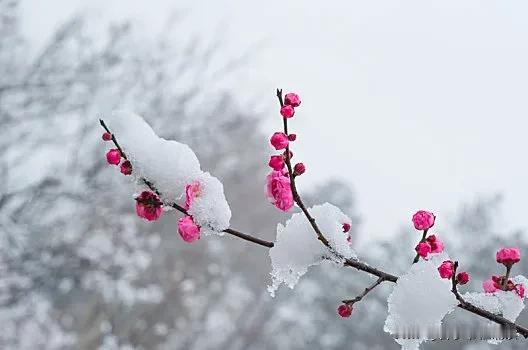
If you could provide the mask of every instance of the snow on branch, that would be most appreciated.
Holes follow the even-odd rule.
[[[228,234],[270,249],[272,283],[268,288],[272,296],[282,283],[293,288],[310,267],[326,261],[332,262],[338,267],[350,267],[377,277],[376,281],[356,297],[343,300],[337,309],[338,314],[345,318],[351,316],[354,306],[383,282],[391,282],[396,284],[388,300],[388,313],[384,329],[392,335],[405,328],[422,329],[418,338],[410,340],[396,339],[404,349],[417,349],[426,338],[425,329],[440,326],[444,316],[458,307],[497,324],[511,328],[528,339],[528,328],[514,322],[524,307],[525,292],[528,280],[522,275],[510,278],[512,267],[520,261],[520,250],[516,248],[502,248],[497,252],[496,261],[506,268],[504,275],[494,275],[482,285],[485,292],[468,292],[460,294],[458,287],[468,284],[471,276],[465,271],[457,272],[460,263],[451,260],[445,251],[443,242],[431,231],[437,219],[434,214],[424,210],[418,211],[412,218],[414,228],[422,234],[414,249],[416,255],[408,271],[399,277],[360,261],[351,247],[349,231],[353,222],[338,208],[328,203],[306,208],[295,182],[306,172],[306,166],[301,162],[293,164],[291,147],[298,136],[289,130],[288,121],[295,116],[301,101],[297,94],[289,93],[283,96],[282,90],[276,90],[282,119],[282,130],[274,132],[269,142],[278,153],[271,156],[268,163],[272,171],[265,177],[265,190],[269,202],[280,210],[288,212],[296,206],[301,212],[294,213],[284,225],[278,223],[276,241],[270,242],[229,227],[231,212],[220,181],[208,173],[201,170],[197,157],[187,145],[158,137],[149,125],[140,117],[132,113],[116,112],[100,123],[104,129],[103,140],[114,146],[106,154],[108,164],[119,166],[121,173],[134,179],[136,184],[136,211],[139,216],[150,221],[157,220],[164,212],[175,209],[185,215],[178,222],[178,231],[183,240],[190,243],[200,238],[202,234]]]

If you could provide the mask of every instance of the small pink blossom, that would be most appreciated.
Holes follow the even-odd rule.
[[[138,216],[143,218],[149,221],[153,221],[159,219],[163,212],[162,203],[158,196],[154,193],[149,191],[143,191],[136,199],[136,211]]]
[[[285,162],[284,164],[284,159],[282,155],[273,155],[275,156],[271,156],[268,164],[273,170],[278,171],[282,170],[284,168]]]
[[[520,261],[520,252],[519,248],[515,247],[511,247],[513,248],[503,248],[496,252],[496,260],[497,262],[505,265],[506,266],[510,266]]]
[[[469,279],[469,274],[466,272],[462,272],[458,273],[456,278],[459,284],[463,285],[467,283],[468,283]]]
[[[448,260],[446,261],[444,261],[438,268],[441,278],[448,279],[452,278],[454,273],[454,265],[452,261]]]
[[[287,93],[284,100],[286,105],[288,105],[294,107],[298,107],[301,103],[300,97],[295,93]]]
[[[431,248],[429,244],[426,242],[419,242],[415,248],[416,252],[423,258],[426,258],[429,253],[431,252]]]
[[[289,141],[288,137],[285,133],[281,132],[276,132],[270,137],[270,142],[275,149],[278,150],[284,149],[289,145]]]
[[[121,173],[125,175],[129,175],[132,174],[132,166],[130,161],[126,160],[122,163],[121,162],[120,171]]]
[[[297,135],[293,133],[288,135],[288,140],[293,142],[294,141],[296,140],[297,136]]]
[[[294,116],[295,112],[294,108],[292,106],[288,105],[284,105],[280,110],[280,114],[285,118],[290,118]]]
[[[420,210],[413,215],[412,219],[414,226],[417,230],[427,230],[431,228],[434,224],[435,220],[435,215],[427,211],[421,210]]]
[[[524,299],[525,295],[525,288],[523,284],[518,284],[516,285],[515,286],[515,290],[518,295],[523,299]]]
[[[351,224],[349,223],[343,223],[342,228],[343,228],[343,232],[345,233],[349,232],[351,228]]]
[[[102,139],[105,141],[110,141],[112,139],[112,135],[110,133],[106,132],[104,134],[103,132]]]
[[[498,289],[497,287],[496,289],[495,283],[492,278],[489,279],[484,281],[482,285],[483,289],[486,293],[493,293],[497,291]]]
[[[348,304],[341,304],[337,309],[337,311],[340,316],[344,318],[350,317],[353,309],[352,305]]]
[[[106,154],[106,158],[108,163],[112,165],[117,165],[120,163],[121,157],[120,151],[117,149],[110,149]]]
[[[292,207],[294,203],[293,196],[290,185],[290,179],[286,176],[280,171],[273,171],[267,176],[266,183],[267,196],[271,203],[275,205],[279,209],[283,211],[288,211]]]
[[[443,252],[444,248],[444,244],[434,235],[429,235],[431,236],[427,237],[427,241],[429,244],[431,248],[431,253],[439,253]]]
[[[178,232],[182,238],[186,242],[191,243],[200,238],[200,229],[194,222],[191,216],[186,216],[179,219],[178,224]]]
[[[185,203],[184,205],[186,210],[188,210],[193,202],[194,198],[198,197],[201,191],[200,184],[200,182],[196,181],[186,185],[186,190],[185,192],[186,196]]]
[[[301,175],[305,172],[306,168],[304,164],[302,163],[296,163],[294,167],[294,173],[296,176],[300,176]]]

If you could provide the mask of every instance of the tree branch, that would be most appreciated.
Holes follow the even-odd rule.
[[[353,299],[345,300],[341,301],[345,304],[353,304],[360,301],[371,291],[379,285],[384,281],[384,278],[383,277],[379,277],[372,285],[366,288],[365,289],[361,294],[354,298]]]

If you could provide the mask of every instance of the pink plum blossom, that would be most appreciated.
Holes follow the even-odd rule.
[[[120,151],[117,149],[110,149],[106,154],[106,158],[108,163],[112,165],[117,165],[120,163],[121,157]]]
[[[422,210],[420,210],[413,215],[412,219],[414,226],[417,230],[427,230],[431,228],[434,224],[435,220],[435,215],[430,212]]]
[[[351,228],[351,224],[349,223],[343,223],[342,228],[343,228],[343,232],[347,233],[348,232],[349,232]]]
[[[289,140],[287,135],[285,133],[281,132],[276,132],[271,136],[270,141],[271,145],[277,150],[281,150],[286,148],[289,144]]]
[[[423,258],[426,258],[429,253],[431,252],[431,248],[429,244],[426,242],[419,242],[415,248],[416,252]]]
[[[431,248],[431,253],[439,253],[443,252],[444,248],[444,244],[434,235],[430,235],[426,240],[429,244]]]
[[[186,216],[179,219],[178,224],[178,232],[182,238],[186,242],[191,243],[200,238],[200,229],[194,222],[191,216]]]
[[[513,248],[503,248],[497,251],[496,256],[496,260],[497,262],[505,265],[506,266],[510,266],[520,261],[520,252],[519,248],[515,247],[511,247]]]
[[[198,197],[201,191],[200,184],[200,182],[196,181],[195,181],[191,183],[187,185],[186,184],[186,189],[185,193],[186,197],[184,206],[186,210],[188,210],[193,202],[194,198]]]
[[[102,139],[105,141],[110,141],[112,139],[112,135],[110,133],[106,132],[104,134],[103,132]]]
[[[495,283],[492,278],[485,280],[482,285],[483,289],[486,293],[493,293],[497,291],[498,289],[497,287],[496,289]]]
[[[452,278],[454,273],[454,265],[452,261],[448,260],[446,261],[444,261],[438,268],[441,278],[448,279]]]
[[[290,118],[294,116],[295,112],[294,108],[292,106],[288,105],[284,105],[280,110],[280,114],[285,118]]]
[[[294,107],[298,107],[301,103],[300,97],[295,93],[287,93],[284,100],[286,105],[288,105]]]
[[[273,170],[278,171],[282,170],[284,168],[285,162],[284,164],[284,159],[282,155],[273,155],[275,156],[271,156],[268,164]]]
[[[344,318],[350,317],[353,309],[352,305],[348,304],[341,304],[337,309],[337,311],[340,316]]]
[[[136,199],[136,211],[138,216],[145,219],[149,221],[154,221],[158,219],[162,215],[163,211],[162,207],[162,203],[158,196],[154,193],[149,191],[143,191]]]
[[[304,164],[302,163],[296,163],[294,167],[294,173],[296,176],[300,176],[301,175],[305,172],[306,168]]]
[[[130,161],[126,160],[121,164],[120,168],[120,172],[125,175],[128,175],[132,174],[132,166]]]
[[[279,209],[283,211],[288,211],[292,207],[294,203],[293,196],[290,185],[290,179],[280,171],[273,171],[267,176],[266,183],[266,189],[268,198],[272,204],[273,204]]]
[[[467,283],[468,283],[469,279],[469,274],[466,272],[462,272],[458,273],[456,278],[459,284],[463,285]]]

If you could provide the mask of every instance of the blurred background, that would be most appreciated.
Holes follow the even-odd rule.
[[[351,319],[339,319],[335,310],[340,299],[356,296],[371,280],[357,271],[326,266],[311,269],[294,291],[282,289],[273,300],[266,291],[271,267],[266,249],[229,237],[209,237],[189,246],[176,233],[176,215],[167,215],[153,225],[136,218],[131,184],[105,162],[98,117],[120,107],[141,113],[161,136],[185,142],[197,153],[203,168],[222,179],[233,213],[232,226],[273,241],[276,224],[288,218],[266,202],[262,188],[270,152],[269,135],[281,127],[274,88],[297,91],[304,102],[290,125],[298,137],[293,150],[297,161],[304,161],[308,170],[298,183],[309,205],[330,201],[353,218],[353,244],[360,257],[395,274],[407,271],[418,236],[409,221],[416,209],[430,209],[437,214],[436,234],[445,241],[447,249],[473,277],[467,289],[480,290],[482,281],[499,270],[493,256],[499,246],[519,246],[526,257],[528,240],[524,201],[528,194],[525,138],[528,82],[528,3],[484,1],[331,2],[299,1],[162,1],[0,0],[0,179],[0,349],[399,349],[393,339],[382,331],[391,285],[383,285],[358,304]],[[485,342],[448,342],[422,345],[422,349],[489,349]],[[449,318],[468,325],[483,322],[457,309]],[[526,343],[514,341],[499,345],[506,349],[526,349]],[[514,272],[528,274],[525,261]],[[518,321],[528,325],[526,311]]]

